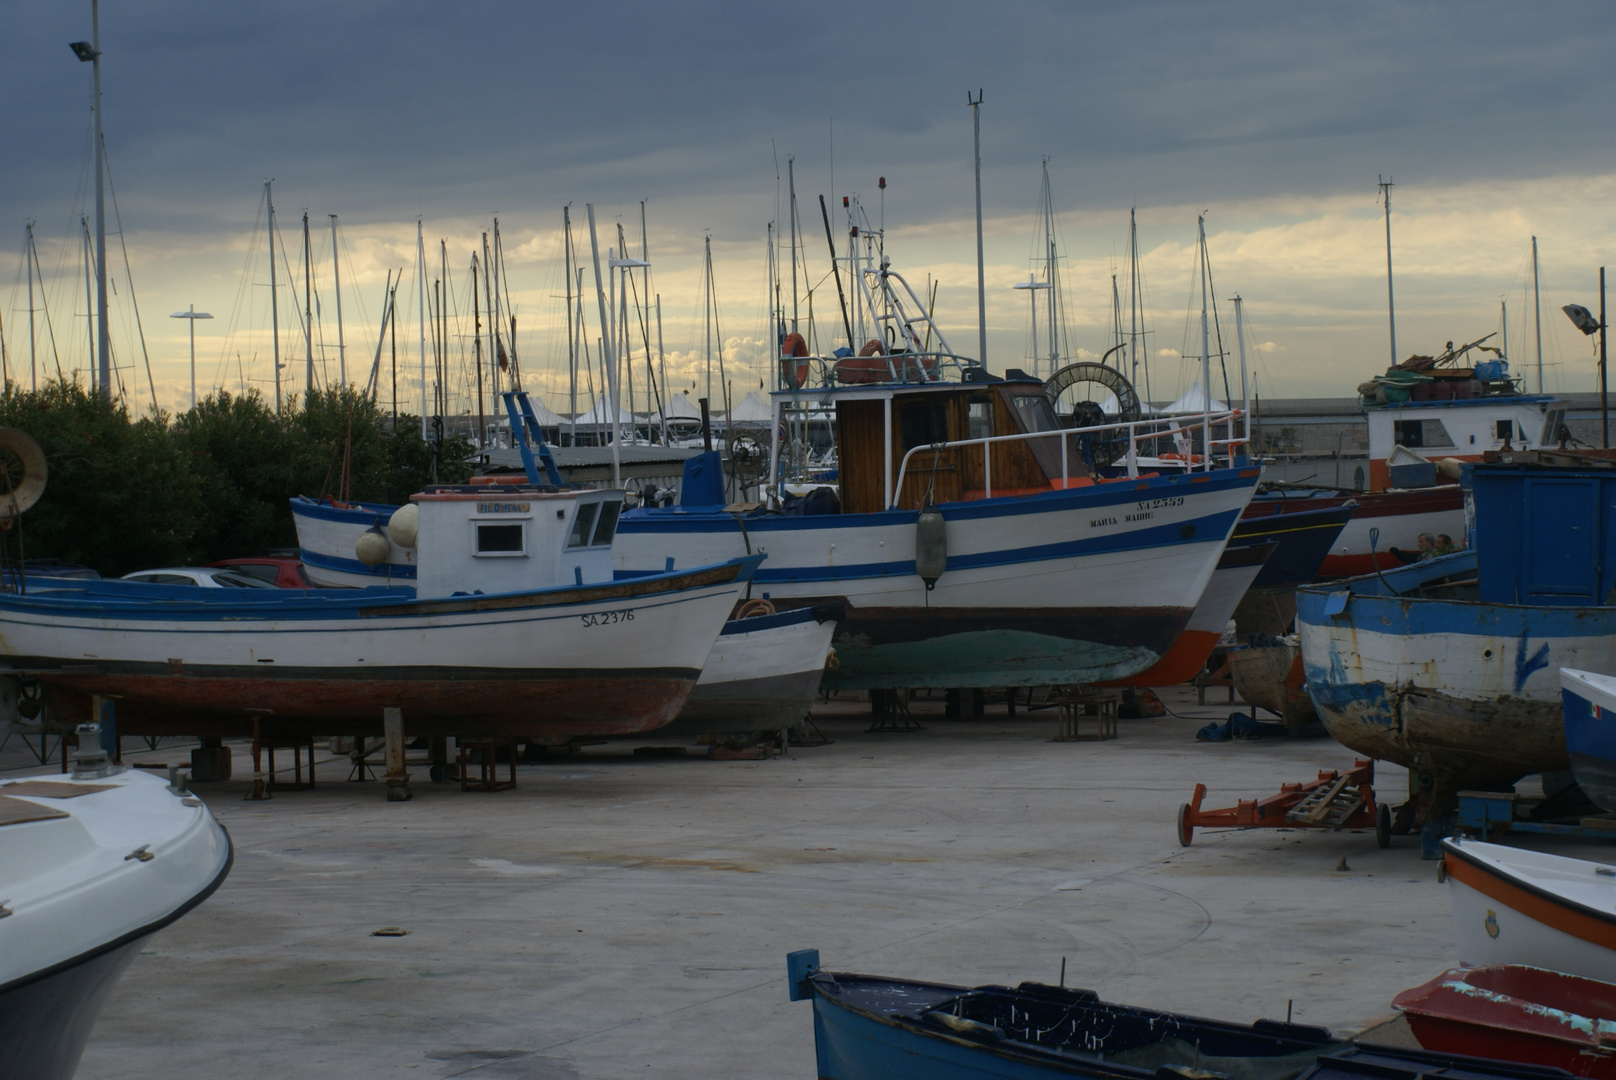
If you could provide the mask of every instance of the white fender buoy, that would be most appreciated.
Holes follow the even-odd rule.
[[[392,543],[402,548],[413,548],[417,545],[419,522],[419,509],[416,503],[408,503],[399,507],[390,518],[386,530]]]
[[[355,545],[356,556],[363,565],[374,567],[386,562],[391,552],[391,543],[379,526],[373,526],[360,536]]]
[[[916,572],[925,583],[928,592],[932,590],[946,568],[947,552],[945,519],[933,503],[928,500],[919,513],[916,525]]]

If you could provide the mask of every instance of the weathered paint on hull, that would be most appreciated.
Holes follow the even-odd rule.
[[[1149,668],[1169,650],[1189,619],[1189,609],[1028,609],[850,608],[834,639],[839,665],[824,675],[824,687],[839,690],[919,688],[947,689],[1063,685],[1098,682],[1124,677]]]
[[[92,693],[114,696],[119,732],[133,735],[188,734],[229,737],[251,736],[255,717],[263,734],[381,735],[384,707],[402,707],[406,730],[412,737],[435,735],[529,737],[546,742],[564,742],[573,735],[632,735],[669,723],[687,700],[699,674],[697,670],[630,672],[360,670],[345,678],[327,671],[277,671],[273,677],[252,669],[179,672],[121,669],[46,679],[47,703],[62,723],[89,722]]]
[[[1287,728],[1297,728],[1317,719],[1317,711],[1306,690],[1300,649],[1295,646],[1278,645],[1243,648],[1229,652],[1230,672],[1235,690],[1244,701],[1278,715]]]

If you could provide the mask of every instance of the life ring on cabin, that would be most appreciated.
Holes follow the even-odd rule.
[[[8,525],[11,520],[36,504],[44,492],[48,476],[47,462],[43,450],[31,436],[16,428],[0,428],[0,521]]]
[[[883,343],[878,339],[872,338],[862,347],[858,354],[859,357],[867,357],[885,355],[887,350]]]
[[[803,388],[809,382],[810,366],[807,360],[809,350],[804,335],[793,331],[782,340],[780,366],[782,380],[788,388],[795,390]]]

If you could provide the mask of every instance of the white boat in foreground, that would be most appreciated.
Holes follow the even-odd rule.
[[[1616,981],[1616,866],[1469,840],[1451,838],[1443,840],[1445,876],[1449,886],[1458,959],[1464,965],[1525,964],[1608,982]]]
[[[233,860],[229,837],[200,800],[150,774],[132,771],[92,775],[99,770],[80,770],[71,779],[55,775],[0,783],[0,1080],[65,1080],[73,1075],[97,1017],[119,977],[151,937],[205,900],[224,881]]]

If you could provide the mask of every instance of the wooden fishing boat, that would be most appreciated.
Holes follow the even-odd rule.
[[[762,555],[620,581],[613,580],[609,563],[621,492],[482,486],[432,488],[418,496],[420,561],[416,590],[205,590],[127,582],[30,581],[27,593],[0,593],[0,656],[22,679],[37,680],[58,723],[89,719],[92,695],[115,698],[120,729],[128,734],[184,732],[210,736],[380,733],[384,708],[400,707],[411,735],[483,735],[563,742],[574,736],[628,734],[664,726],[678,714]]]
[[[840,666],[826,673],[825,686],[836,689],[998,687],[1092,683],[1136,675],[1160,661],[1179,637],[1206,588],[1260,473],[1257,468],[1229,468],[1170,476],[1098,478],[1083,463],[1078,444],[1089,432],[1061,428],[1036,379],[998,379],[974,367],[955,371],[958,380],[847,386],[814,391],[837,410],[839,500],[828,513],[783,513],[764,505],[728,506],[722,490],[704,496],[685,484],[679,507],[634,509],[623,515],[614,565],[624,574],[702,563],[758,550],[769,554],[753,589],[783,608],[845,598],[848,612],[834,640]],[[776,392],[777,431],[788,430],[795,391]]]
[[[1025,982],[1016,987],[969,987],[819,970],[817,950],[802,950],[787,957],[790,999],[812,1001],[818,1077],[822,1080],[1030,1080],[1083,1076],[1095,1080],[1236,1077],[1246,1080],[1415,1080],[1430,1075],[1478,1080],[1483,1077],[1565,1078],[1562,1071],[1423,1051],[1337,1043],[1326,1029],[1266,1020],[1244,1025],[1104,1002],[1093,992]]]
[[[1297,623],[1308,690],[1329,733],[1352,750],[1428,774],[1436,813],[1451,811],[1460,788],[1501,791],[1528,773],[1568,768],[1559,667],[1616,671],[1616,607],[1606,602],[1616,584],[1616,528],[1599,509],[1616,497],[1616,473],[1607,466],[1565,467],[1528,462],[1468,466],[1476,527],[1470,550],[1342,582],[1299,589]]]
[[[416,551],[413,545],[406,546],[389,541],[385,558],[376,564],[363,563],[356,555],[356,545],[362,536],[374,529],[384,529],[399,507],[387,504],[337,501],[327,498],[317,500],[298,495],[290,503],[306,575],[313,584],[327,588],[414,585],[416,577]]]
[[[1616,866],[1518,849],[1479,841],[1447,838],[1442,843],[1459,962],[1467,966],[1526,964],[1604,982],[1616,982]]]
[[[1616,677],[1561,667],[1560,677],[1566,743],[1572,770],[1579,788],[1605,811],[1616,812]]]
[[[1575,1076],[1606,1080],[1616,1080],[1616,985],[1532,966],[1505,964],[1450,970],[1423,985],[1400,993],[1391,1003],[1406,1016],[1412,1033],[1423,1048],[1561,1068]]]
[[[230,839],[201,802],[153,775],[106,766],[93,725],[80,732],[84,748],[73,777],[23,778],[0,784],[0,1054],[0,1080],[66,1080],[73,1075],[100,1010],[122,974],[153,935],[203,902],[223,882],[233,862]]]

